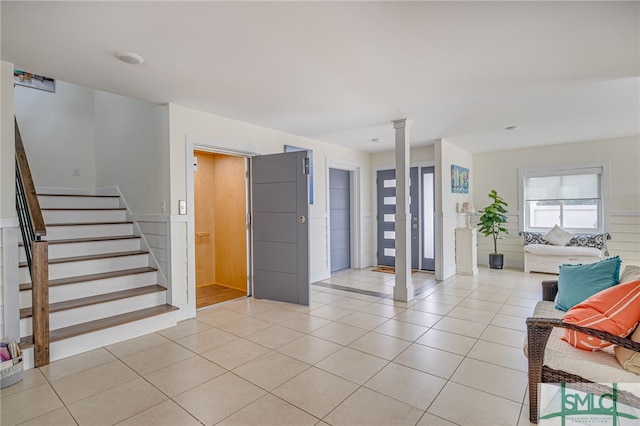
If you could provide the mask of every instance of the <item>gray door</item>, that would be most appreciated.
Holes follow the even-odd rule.
[[[422,189],[422,242],[422,270],[435,271],[435,182],[434,167],[421,167]]]
[[[378,171],[377,176],[377,204],[378,234],[378,264],[386,266],[395,266],[395,224],[396,202],[396,190],[395,169]],[[409,188],[411,221],[411,264],[412,269],[419,269],[419,243],[420,239],[419,212],[418,167],[412,167],[410,170],[410,184]]]
[[[330,216],[330,246],[331,272],[339,271],[350,267],[350,237],[351,233],[350,226],[350,175],[349,171],[334,169],[329,169]]]
[[[267,299],[306,305],[310,303],[308,216],[308,168],[307,151],[253,157],[251,166],[252,182],[253,277],[253,297],[261,299]]]

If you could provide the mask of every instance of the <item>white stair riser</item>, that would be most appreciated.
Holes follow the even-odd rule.
[[[132,238],[130,239],[121,239],[115,240],[95,241],[72,243],[50,244],[48,249],[49,259],[54,259],[79,256],[111,253],[140,250],[140,238]],[[26,262],[26,256],[23,248],[21,246],[19,260],[21,262]]]
[[[51,362],[120,342],[154,332],[175,326],[176,324],[176,313],[174,311],[141,320],[95,332],[52,343],[50,347],[50,360]],[[24,351],[24,357],[25,369],[29,369],[34,368],[33,348]]]
[[[120,202],[118,197],[94,197],[80,196],[82,197],[74,196],[55,196],[39,195],[38,197],[41,209],[48,208],[120,208]]]
[[[46,239],[50,241],[53,240],[67,239],[86,238],[105,237],[114,236],[129,235],[133,235],[133,227],[131,223],[119,223],[117,224],[83,225],[75,226],[48,226]]]
[[[46,224],[53,223],[85,223],[108,222],[126,221],[126,210],[43,210],[43,217]]]
[[[144,273],[84,282],[80,283],[50,287],[49,294],[49,302],[54,303],[113,292],[127,290],[145,286],[157,284],[157,272],[148,272]],[[20,292],[20,308],[32,307],[32,292],[29,290]]]
[[[166,291],[157,292],[113,301],[79,308],[56,312],[50,314],[50,330],[54,330],[100,319],[124,314],[129,312],[166,304]],[[31,318],[25,318],[20,320],[20,327],[21,337],[32,335],[32,323]]]
[[[49,265],[49,280],[78,276],[110,272],[120,270],[136,268],[149,266],[148,254],[140,254],[136,255],[124,256],[64,263],[54,264]],[[19,267],[19,283],[25,283],[30,282],[30,276],[27,266]]]

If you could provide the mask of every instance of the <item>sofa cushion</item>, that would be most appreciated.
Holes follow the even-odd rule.
[[[640,319],[640,279],[612,287],[602,291],[570,309],[563,318],[564,322],[597,330],[608,332],[617,336],[624,337],[631,333],[636,324]],[[597,350],[611,345],[611,343],[573,330],[565,330],[562,338],[576,348],[587,350]]]
[[[632,372],[640,376],[640,353],[633,351],[633,350],[618,346],[614,348],[615,355],[618,361],[625,370]],[[640,342],[640,326],[637,326],[636,329],[630,337],[631,340],[635,342]]]
[[[565,230],[556,224],[548,233],[543,236],[543,239],[549,242],[554,245],[559,246],[564,246],[571,241],[574,236],[573,234]]]
[[[637,280],[640,279],[640,268],[639,266],[631,265],[627,265],[624,269],[620,277],[620,283],[624,283]]]
[[[567,311],[577,304],[585,300],[591,296],[618,283],[620,266],[620,258],[618,256],[590,264],[582,265],[560,265],[558,284],[558,292],[556,300],[556,308],[565,311]]]

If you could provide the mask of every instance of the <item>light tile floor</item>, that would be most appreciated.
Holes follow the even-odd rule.
[[[525,320],[540,297],[540,282],[549,276],[483,268],[477,276],[456,276],[438,283],[430,273],[415,273],[412,278],[418,294],[410,303],[395,302],[390,298],[395,276],[366,270],[346,270],[312,286],[312,305],[307,307],[249,298],[230,302],[205,310],[172,328],[55,362],[47,367],[25,371],[24,381],[1,391],[1,425],[51,425],[269,425],[528,425],[527,366],[521,349],[526,327]]]

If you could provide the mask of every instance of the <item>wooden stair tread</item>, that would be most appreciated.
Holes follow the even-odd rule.
[[[92,296],[60,302],[50,304],[49,307],[50,313],[60,312],[66,310],[119,300],[131,297],[154,293],[162,291],[166,291],[166,288],[159,285],[150,285],[148,286],[108,293]],[[32,307],[20,309],[20,319],[32,317]]]
[[[124,314],[101,319],[68,327],[50,331],[50,342],[55,342],[89,333],[98,331],[163,314],[178,310],[176,307],[166,304],[131,312]],[[26,336],[21,338],[20,345],[23,350],[33,347],[33,336]]]
[[[52,280],[49,281],[49,287],[64,285],[73,284],[89,281],[93,281],[124,276],[152,272],[156,272],[157,268],[147,267],[143,267],[139,268],[135,268],[88,275],[70,277]],[[24,283],[19,286],[19,291],[27,291],[32,289],[31,283]]]
[[[131,221],[116,221],[114,222],[91,222],[69,223],[46,223],[47,228],[48,227],[59,226],[88,226],[107,225],[130,224],[134,223]]]
[[[81,261],[90,260],[94,260],[112,258],[123,257],[137,255],[141,255],[148,254],[148,251],[138,250],[133,251],[120,252],[108,253],[104,253],[92,255],[79,256],[60,258],[49,259],[48,265]],[[21,267],[26,267],[28,262],[20,262],[19,265]]]
[[[89,242],[96,242],[117,240],[134,239],[139,239],[142,237],[135,235],[122,235],[120,236],[91,237],[87,238],[66,239],[54,240],[50,241],[45,239],[45,241],[48,241],[49,245],[58,244],[78,243]],[[18,245],[22,247],[25,244],[21,241]]]

